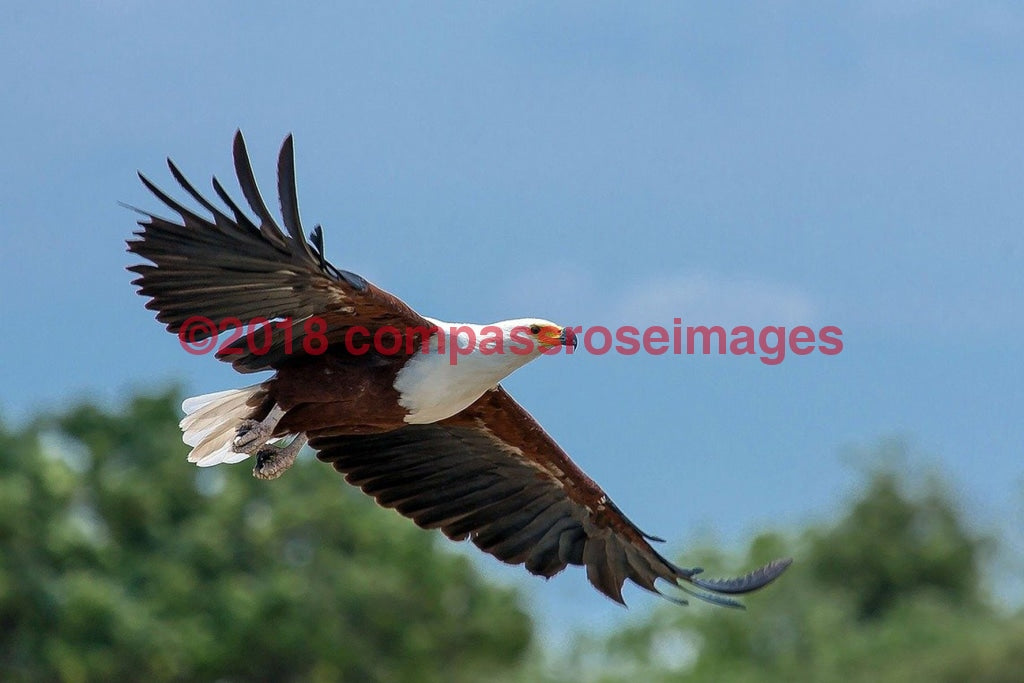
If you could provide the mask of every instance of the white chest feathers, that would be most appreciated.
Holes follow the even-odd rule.
[[[508,352],[489,352],[477,342],[484,326],[468,324],[464,325],[432,321],[442,330],[432,339],[430,353],[419,353],[413,356],[397,375],[394,386],[400,395],[399,402],[409,412],[404,421],[415,424],[424,424],[436,422],[452,416],[462,411],[515,370],[537,357],[540,353],[518,354]],[[473,330],[473,335],[464,331],[453,334],[453,331],[466,328]],[[453,351],[452,343],[458,344],[458,351]]]

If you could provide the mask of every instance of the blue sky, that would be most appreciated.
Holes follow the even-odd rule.
[[[756,531],[829,517],[860,482],[856,452],[893,436],[909,440],[912,468],[940,467],[978,525],[1023,526],[1024,368],[1018,347],[1024,331],[1024,8],[1012,2],[722,3],[395,3],[216,3],[101,0],[9,7],[0,31],[3,157],[0,163],[0,311],[5,321],[0,411],[9,421],[89,395],[114,403],[128,391],[179,381],[196,394],[250,383],[213,359],[186,355],[132,291],[123,244],[135,220],[117,201],[156,208],[134,176],[137,169],[170,188],[163,158],[170,155],[201,187],[212,173],[231,182],[230,141],[236,127],[245,131],[258,177],[272,190],[277,147],[286,133],[295,133],[301,207],[307,224],[324,223],[329,259],[386,287],[429,316],[482,322],[530,315],[573,324],[719,323],[839,325],[846,345],[840,356],[789,357],[776,367],[739,357],[577,355],[542,359],[511,377],[507,386],[641,527],[669,539],[672,554],[707,538],[735,550]],[[588,588],[580,571],[543,584],[483,562],[490,572],[526,586],[545,623],[574,627],[619,622],[627,614]],[[654,602],[633,591],[627,597],[641,613]],[[1001,567],[1019,575],[1020,553]]]

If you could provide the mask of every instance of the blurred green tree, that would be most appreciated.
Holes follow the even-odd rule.
[[[858,681],[1015,683],[1024,680],[1024,613],[1009,614],[990,604],[984,588],[982,567],[993,541],[970,533],[952,496],[935,478],[920,482],[883,466],[869,471],[865,487],[834,524],[811,527],[795,542],[770,533],[753,540],[743,564],[755,563],[774,556],[793,554],[796,561],[783,580],[746,600],[748,611],[659,608],[634,625],[604,637],[583,638],[569,665],[582,670],[587,680],[763,682],[801,681],[854,683]],[[707,565],[726,566],[727,559],[704,554]]]
[[[356,492],[326,466],[304,457],[282,479],[267,483],[252,479],[246,466],[199,469],[187,464],[177,425],[179,394],[135,397],[120,414],[85,403],[62,415],[40,419],[17,433],[0,427],[0,680],[304,680],[449,681],[515,678],[531,642],[532,626],[514,590],[487,584],[465,557],[439,549],[438,535],[420,530]]]

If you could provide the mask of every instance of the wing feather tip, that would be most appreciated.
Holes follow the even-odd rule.
[[[747,594],[760,589],[775,581],[792,563],[792,558],[782,558],[770,562],[740,577],[721,579],[702,579],[695,576],[702,570],[698,569],[692,570],[690,575],[682,578],[697,587],[720,594],[735,595]]]

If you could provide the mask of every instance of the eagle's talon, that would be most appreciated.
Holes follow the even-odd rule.
[[[256,462],[253,469],[253,476],[258,479],[269,480],[278,478],[293,465],[301,448],[307,443],[308,439],[303,434],[295,438],[288,446],[282,447],[268,444],[261,447],[255,454]]]
[[[232,442],[232,450],[237,453],[249,455],[254,455],[267,445],[267,441],[272,438],[274,430],[284,413],[276,404],[262,421],[250,419],[242,421]]]
[[[233,448],[236,452],[245,452],[239,449],[243,449],[250,444],[260,439],[259,429],[261,422],[257,420],[247,419],[240,424],[236,431],[236,435],[232,442]]]

